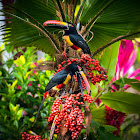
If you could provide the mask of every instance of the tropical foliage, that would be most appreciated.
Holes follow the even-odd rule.
[[[140,31],[140,24],[139,26],[140,18],[139,19],[140,12],[139,5],[139,1],[136,0],[132,1],[122,0],[124,1],[118,0],[85,0],[82,1],[78,0],[63,0],[65,1],[57,0],[30,0],[30,2],[27,0],[17,0],[11,5],[7,5],[4,0],[3,2],[5,6],[1,11],[5,13],[5,15],[12,18],[6,19],[6,24],[0,29],[6,31],[4,34],[6,35],[5,38],[8,42],[17,46],[25,46],[34,45],[40,50],[42,50],[50,54],[54,54],[57,50],[57,53],[62,50],[63,42],[61,42],[62,38],[61,33],[57,34],[59,30],[53,29],[46,29],[41,25],[47,20],[55,19],[63,21],[71,22],[78,26],[77,27],[79,31],[88,42],[89,40],[89,45],[92,52],[93,53],[103,46],[110,42],[111,40],[121,36],[120,38],[125,38],[125,36],[131,36],[131,34],[137,35]]]
[[[139,6],[140,2],[136,0],[131,1],[121,0],[48,0],[15,0],[12,4],[8,0],[3,2],[2,12],[1,16],[5,16],[5,24],[1,26],[1,31],[3,32],[5,44],[5,49],[1,45],[0,54],[5,50],[10,54],[12,51],[12,57],[9,56],[8,61],[1,61],[0,72],[0,108],[1,112],[0,117],[0,139],[59,139],[84,139],[96,139],[98,140],[111,139],[136,139],[130,134],[135,132],[137,135],[140,127],[136,125],[140,122],[139,121],[140,108],[139,104],[140,98],[140,85],[139,68],[131,73],[127,74],[135,62],[139,61],[139,42],[135,38],[140,34],[140,10]],[[46,99],[37,121],[33,124],[38,108],[41,103],[46,85],[50,80],[54,71],[58,72],[62,68],[71,62],[77,62],[81,64],[89,81],[91,90],[91,96],[84,91],[83,98],[81,93],[63,96],[62,100],[58,97],[50,97]],[[78,31],[87,42],[91,50],[93,59],[84,53],[80,59],[76,52],[70,48],[62,38],[62,33],[58,29],[46,28],[42,24],[47,20],[57,20],[70,22],[76,25]],[[47,53],[44,62],[36,60],[36,48]],[[70,108],[71,112],[69,115],[65,113],[69,104],[76,108]],[[58,111],[57,115],[54,115],[53,122],[49,121],[54,111]],[[67,123],[61,122],[61,116],[66,118]],[[67,119],[72,120],[71,117],[75,118],[70,125]],[[129,91],[130,87],[136,90],[133,92]],[[64,110],[60,104],[64,104]],[[130,118],[132,114],[135,119]],[[86,88],[82,82],[84,90]],[[79,102],[79,97],[83,99]],[[75,119],[78,123],[74,124]],[[54,128],[57,124],[57,130]],[[132,39],[127,40],[123,38]],[[77,111],[77,116],[75,115]],[[53,133],[58,133],[57,135]]]

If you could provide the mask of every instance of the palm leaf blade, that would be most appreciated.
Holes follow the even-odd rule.
[[[43,24],[43,22],[47,20],[52,18],[55,19],[56,17],[55,7],[53,6],[52,2],[49,2],[49,4],[47,6],[45,2],[37,0],[36,1],[32,0],[30,2],[26,0],[21,0],[23,1],[18,0],[12,5],[16,8],[14,10],[11,6],[10,8],[4,7],[4,11],[8,12],[4,15],[9,16],[7,13],[9,12],[13,14],[15,17],[10,15],[10,22],[6,23],[5,28],[6,26],[6,31],[5,35],[6,41],[9,41],[9,43],[14,45],[18,47],[19,46],[28,46],[32,45],[36,46],[39,50],[42,50],[52,55],[53,55],[55,51],[54,47],[52,47],[52,45],[49,40],[44,37],[40,32],[31,26],[26,22],[20,21],[23,20],[22,19],[26,21],[27,19],[34,24],[39,27],[42,28],[39,24]],[[24,12],[28,14],[27,15],[25,14],[24,13]],[[16,18],[16,17],[20,17],[20,18]],[[42,30],[46,31],[43,29],[42,29]]]
[[[105,10],[100,16],[96,22],[91,29],[91,30],[94,34],[94,38],[89,42],[89,45],[92,51],[94,52],[99,48],[111,41],[113,39],[121,35],[131,34],[132,33],[140,31],[140,11],[139,4],[140,6],[140,1],[135,0],[133,1],[129,1],[125,0],[121,1],[122,0],[116,0],[118,1],[113,1],[111,5],[107,8]],[[91,20],[93,17],[94,16],[98,14],[98,12],[102,10],[106,5],[106,3],[110,1],[108,1],[94,0],[96,1],[90,1],[91,5],[88,7],[86,7],[85,12],[85,14],[83,10],[83,14],[81,17],[81,21],[83,24],[87,24],[87,21]]]

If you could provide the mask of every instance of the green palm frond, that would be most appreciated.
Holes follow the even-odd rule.
[[[51,38],[51,34],[42,26],[43,22],[50,18],[54,19],[57,17],[56,14],[56,10],[52,2],[49,2],[46,6],[46,2],[41,1],[37,0],[36,1],[32,0],[30,2],[26,0],[19,1],[17,0],[16,3],[13,4],[13,7],[10,6],[4,7],[3,12],[5,12],[5,15],[9,17],[10,17],[9,22],[5,25],[5,29],[6,31],[4,35],[5,35],[5,38],[9,43],[14,45],[18,47],[19,46],[28,46],[32,45],[36,46],[39,50],[42,50],[48,53],[53,54],[56,52],[54,47],[52,47],[52,43],[47,39],[46,38],[38,29],[42,30],[45,33]],[[58,48],[58,44],[57,41],[55,42],[57,46]],[[31,24],[28,23],[30,22]],[[38,28],[33,28],[36,27]],[[55,40],[51,40],[54,41],[55,41]]]
[[[87,6],[85,6],[85,9],[81,17],[81,23],[86,25],[86,24],[90,23],[95,16],[96,15],[101,11],[103,12],[99,15],[99,16],[96,22],[93,19],[93,22],[95,22],[91,29],[91,30],[94,34],[94,36],[92,40],[88,43],[92,51],[94,52],[99,48],[111,41],[113,39],[118,37],[119,36],[129,34],[127,35],[140,31],[140,11],[139,4],[140,6],[140,1],[134,0],[135,1],[121,0],[108,0],[110,1],[106,0],[102,1],[103,0],[96,0],[94,1],[90,0],[87,2],[91,3]],[[107,6],[107,3],[110,4],[106,9],[105,6]],[[103,11],[101,10],[105,8],[105,10]]]
[[[46,0],[17,0],[12,4],[16,8],[9,7],[11,6],[4,7],[3,11],[5,11],[5,15],[11,17],[5,25],[1,27],[1,31],[5,31],[5,38],[10,44],[14,44],[16,46],[27,46],[32,45],[36,46],[40,50],[42,50],[49,54],[53,55],[57,52],[58,54],[61,49],[62,43],[59,42],[62,40],[62,34],[59,34],[57,29],[44,28],[42,25],[46,20],[60,20],[76,22],[80,21],[80,22],[84,27],[83,35],[85,36],[87,41],[90,39],[89,45],[92,53],[97,52],[98,49],[107,44],[113,39],[123,35],[124,36],[133,34],[137,34],[140,30],[140,11],[139,4],[140,6],[140,1],[136,0],[131,1],[125,0],[103,0],[105,1],[99,0],[66,0],[65,1],[59,0],[49,0],[47,3]],[[77,5],[81,5],[76,17],[74,15],[75,9]],[[74,7],[71,6],[73,3]],[[45,34],[48,36],[46,38]]]

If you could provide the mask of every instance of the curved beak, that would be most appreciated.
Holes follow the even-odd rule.
[[[43,23],[43,25],[47,27],[49,27],[61,29],[68,29],[68,23],[56,20],[49,20]]]
[[[80,71],[80,74],[83,79],[85,83],[85,85],[88,93],[89,95],[91,91],[90,90],[90,86],[86,76],[83,71]]]

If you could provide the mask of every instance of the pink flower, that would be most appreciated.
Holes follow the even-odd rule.
[[[21,86],[19,84],[17,88],[17,89],[21,90]]]
[[[134,49],[134,46],[131,40],[127,40],[123,39],[121,42],[119,49],[118,59],[116,67],[115,77],[113,77],[112,81],[114,81],[120,79],[120,77],[124,77],[130,68],[134,63],[136,59],[136,49]],[[125,118],[125,114],[114,110],[106,106],[105,105],[106,115],[106,124],[114,126],[119,130],[112,132],[116,135],[120,134],[119,133],[120,127],[123,122],[124,118]],[[136,70],[127,76],[127,78],[134,78],[138,80],[140,80],[140,76],[136,76],[140,73],[140,69],[138,69]],[[112,92],[118,90],[116,85],[112,85],[112,89],[114,89],[110,91]],[[131,86],[127,85],[126,85],[122,88],[126,89]]]
[[[129,69],[134,63],[136,59],[136,49],[134,49],[134,45],[133,45],[132,41],[128,40],[122,40],[119,48],[118,60],[117,62],[115,76],[115,80],[118,80],[120,77],[124,77],[126,73],[127,73]]]
[[[37,66],[37,63],[35,61],[34,65]]]
[[[28,115],[27,114],[27,113],[24,109],[22,112],[22,116]]]
[[[30,95],[32,97],[34,96],[30,93],[32,92],[27,92],[27,95]]]
[[[40,87],[42,85],[39,84],[36,86]]]
[[[35,106],[32,108],[36,109],[39,107]]]
[[[28,85],[28,86],[32,86],[31,81]]]
[[[37,92],[36,94],[35,92],[34,98],[37,98],[38,96]]]
[[[113,81],[117,80],[121,77],[124,77],[127,73],[130,68],[134,63],[136,59],[136,57],[137,49],[134,49],[134,46],[131,40],[124,40],[124,38],[121,42],[119,49],[118,59],[116,67],[115,77],[111,80]],[[140,74],[140,69],[138,69],[136,70],[127,76],[127,78],[131,78],[135,79],[140,80],[140,76],[137,75]],[[128,85],[125,85],[124,89],[126,89],[131,86]],[[113,85],[112,88],[116,90],[116,89]]]
[[[37,71],[33,71],[34,75],[36,72]]]

